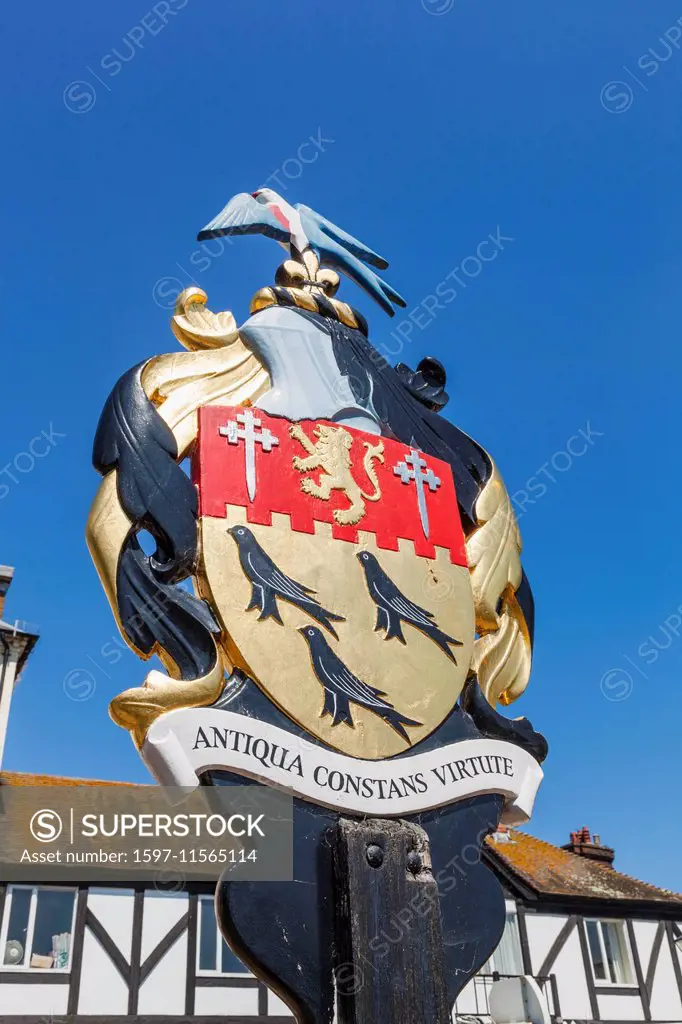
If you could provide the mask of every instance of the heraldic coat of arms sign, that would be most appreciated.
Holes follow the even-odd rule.
[[[426,356],[416,368],[389,365],[359,312],[335,296],[343,272],[391,314],[404,300],[376,271],[388,266],[381,257],[307,206],[293,207],[270,189],[236,196],[199,235],[199,240],[248,233],[265,233],[289,251],[272,284],[255,293],[249,319],[239,328],[230,312],[211,313],[205,293],[193,286],[180,293],[170,327],[186,351],[149,359],[122,375],[105,406],[95,438],[94,463],[104,477],[87,525],[89,547],[125,641],[144,659],[157,655],[165,667],[111,701],[111,717],[128,731],[158,781],[181,786],[264,783],[294,796],[295,879],[276,888],[229,880],[219,888],[221,925],[234,949],[307,1021],[329,1021],[335,984],[318,984],[338,967],[332,869],[321,852],[338,821],[398,820],[415,823],[428,839],[430,873],[437,879],[458,849],[475,848],[464,885],[438,886],[448,1000],[452,1000],[498,942],[505,919],[501,888],[479,859],[483,838],[500,825],[529,819],[547,745],[526,719],[510,720],[495,709],[521,695],[530,677],[534,602],[520,562],[520,536],[511,503],[495,463],[483,448],[441,415],[447,400],[443,365]],[[141,543],[145,532],[156,542],[151,555]]]
[[[448,716],[464,683],[471,659],[474,631],[473,600],[452,474],[448,464],[395,441],[327,421],[291,421],[244,409],[215,406],[200,410],[196,475],[205,595],[216,612],[229,645],[228,658],[261,685],[278,707],[330,747],[359,758],[384,758],[404,751],[428,735]],[[428,694],[415,683],[423,673],[431,680]],[[441,600],[432,600],[440,582],[446,582]]]

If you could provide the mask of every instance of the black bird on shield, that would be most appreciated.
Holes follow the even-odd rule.
[[[402,629],[401,623],[406,622],[418,629],[435,642],[456,665],[456,660],[448,645],[462,646],[461,642],[451,637],[439,628],[432,613],[414,603],[403,594],[381,567],[376,557],[368,551],[359,551],[357,557],[364,570],[369,594],[377,606],[377,620],[374,632],[382,630],[386,632],[385,640],[397,638],[402,644],[406,644]]]
[[[271,618],[282,624],[277,602],[278,597],[298,607],[324,626],[338,640],[338,636],[331,622],[345,621],[344,617],[326,610],[313,598],[314,590],[292,579],[282,572],[260,545],[248,527],[240,525],[227,529],[237,545],[241,567],[252,585],[251,600],[245,611],[260,608],[259,621]]]
[[[332,715],[332,727],[342,722],[354,728],[349,702],[356,703],[383,718],[402,738],[411,743],[404,726],[418,726],[423,724],[400,714],[390,703],[382,699],[386,693],[359,680],[332,650],[323,634],[317,627],[309,625],[298,629],[308,643],[313,669],[318,680],[324,688],[325,698],[321,717]]]

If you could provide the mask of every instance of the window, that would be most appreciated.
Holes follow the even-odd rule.
[[[507,910],[504,930],[500,941],[494,953],[481,969],[481,974],[490,974],[496,972],[502,975],[523,975],[523,966],[517,916],[515,911]]]
[[[606,984],[627,985],[633,984],[633,974],[629,949],[623,922],[617,921],[609,921],[587,920],[586,927],[590,954],[595,980]]]
[[[249,970],[235,955],[227,945],[220,932],[216,919],[214,908],[213,898],[209,896],[201,896],[198,901],[197,974],[202,976],[211,975],[250,975]]]
[[[2,955],[2,970],[21,969],[55,970],[66,971],[70,970],[70,961],[76,902],[76,893],[74,889],[41,887],[9,886],[7,893],[0,936],[0,951]]]

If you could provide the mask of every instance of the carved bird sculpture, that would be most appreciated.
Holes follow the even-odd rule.
[[[306,250],[313,250],[321,264],[345,274],[374,299],[389,316],[394,316],[394,306],[406,307],[405,299],[370,268],[386,269],[388,262],[355,238],[310,208],[301,204],[293,206],[270,188],[262,188],[251,194],[241,193],[233,197],[219,214],[202,229],[197,236],[200,241],[222,236],[260,233],[274,239],[288,250],[292,259],[301,259]]]

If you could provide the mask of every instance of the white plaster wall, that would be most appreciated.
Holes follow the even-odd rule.
[[[86,929],[84,942],[78,1010],[78,1014],[103,1015],[127,1015],[128,999],[128,989],[112,961],[89,929]]]
[[[69,985],[61,985],[42,984],[34,985],[11,984],[2,984],[0,988],[0,1020],[4,1019],[4,1015],[36,1015],[45,1014],[49,1017],[66,1013],[67,1008]]]
[[[651,955],[654,940],[658,926],[658,922],[654,921],[639,921],[635,920],[633,923],[633,928],[643,974],[646,977]]]
[[[527,913],[525,918],[532,969],[533,973],[538,971],[553,943],[568,918],[562,915],[555,915]]]
[[[172,946],[142,985],[139,993],[138,1014],[167,1014],[184,1015],[186,986],[187,940],[186,931]],[[197,1008],[196,1013],[200,1012]]]
[[[550,971],[556,976],[561,1012],[564,1019],[592,1019],[587,981],[583,961],[578,930],[577,927],[573,929]],[[540,965],[533,961],[536,970]]]
[[[251,1015],[256,1016],[258,1012],[258,992],[257,988],[245,989],[216,987],[197,988],[195,994],[195,1015],[221,1015],[225,1018],[229,1015]]]
[[[455,1009],[458,1014],[475,1014],[476,1010],[475,993],[474,984],[476,979],[473,979],[467,983],[460,993],[455,1003]]]
[[[671,1021],[682,1021],[682,1005],[674,972],[668,937],[664,934],[655,974],[651,997],[651,1015],[654,1020]]]
[[[680,967],[681,972],[682,970],[682,950],[676,945],[674,945],[674,954]],[[678,928],[682,933],[682,922],[675,922]]]
[[[145,892],[143,911],[143,923],[141,953],[141,962],[145,960],[188,909],[188,897],[186,893],[172,894],[165,894],[152,892]]]
[[[274,992],[268,990],[268,1015],[273,1016],[289,1017],[294,1020],[291,1010]]]
[[[2,764],[3,755],[8,725],[10,710],[15,684],[16,671],[18,659],[18,647],[10,640],[11,651],[4,676],[0,680],[0,764]],[[0,671],[3,665],[0,661]]]
[[[132,891],[108,889],[90,889],[88,896],[88,907],[97,918],[129,963],[131,955],[134,901],[134,895]]]
[[[598,995],[597,997],[600,1015],[601,1019],[606,1020],[629,1021],[643,1021],[644,1017],[642,1005],[638,990],[636,988],[631,995]]]

